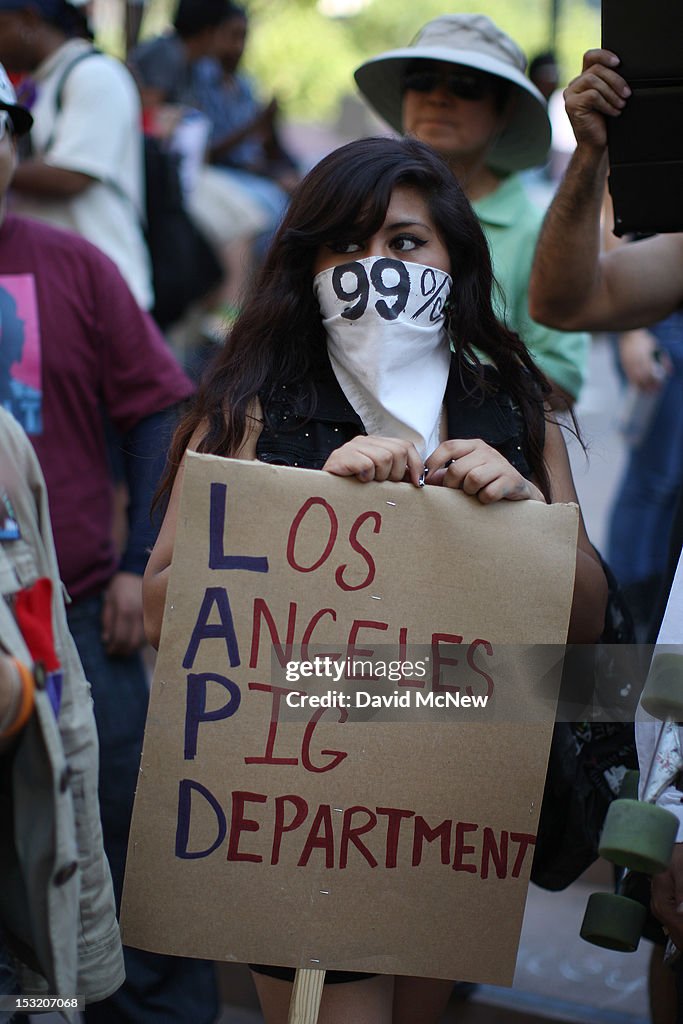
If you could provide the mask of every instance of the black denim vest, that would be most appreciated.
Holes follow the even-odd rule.
[[[286,384],[271,394],[262,393],[260,397],[264,412],[265,424],[256,446],[257,459],[274,464],[321,469],[331,452],[353,438],[366,432],[360,419],[349,403],[334,374],[329,359],[325,357],[315,371],[316,404],[312,415],[308,418],[297,411],[298,401]],[[508,394],[498,387],[499,375],[493,366],[484,366],[485,380],[494,390],[473,389],[473,375],[463,372],[459,358],[452,353],[445,402],[449,438],[481,438],[499,451],[526,479],[532,476],[528,460],[528,436],[521,413]]]

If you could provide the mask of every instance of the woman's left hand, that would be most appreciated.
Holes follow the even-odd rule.
[[[426,467],[429,471],[425,483],[461,489],[467,494],[475,496],[483,505],[503,500],[533,500],[545,502],[545,498],[539,489],[522,475],[496,450],[480,439],[460,439],[443,441],[426,461]]]

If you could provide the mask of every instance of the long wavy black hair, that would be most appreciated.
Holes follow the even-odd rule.
[[[244,439],[252,402],[258,395],[267,418],[269,395],[286,383],[299,398],[299,406],[310,414],[316,405],[311,371],[327,345],[320,312],[312,287],[314,261],[321,246],[333,241],[368,239],[382,227],[393,190],[399,185],[413,188],[422,196],[450,256],[453,285],[448,314],[448,329],[456,352],[469,358],[461,360],[472,392],[487,388],[477,350],[494,363],[499,371],[502,384],[520,408],[528,431],[530,468],[544,493],[549,497],[549,482],[543,458],[544,418],[541,396],[551,388],[532,360],[520,338],[497,319],[492,307],[493,276],[488,246],[476,216],[447,164],[429,147],[413,139],[369,138],[350,143],[328,155],[309,173],[297,189],[231,336],[204,376],[194,400],[175,433],[169,456],[169,468],[160,490],[163,495],[172,484],[179,462],[193,434],[200,428],[204,432],[198,450],[229,457],[237,453]]]

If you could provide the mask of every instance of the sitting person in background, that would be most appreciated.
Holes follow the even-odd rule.
[[[218,31],[223,22],[232,15],[232,5],[226,0],[179,0],[174,19],[174,31],[146,41],[133,49],[129,56],[129,65],[141,92],[145,128],[148,133],[166,140],[170,148],[180,150],[184,168],[193,163],[195,172],[184,176],[188,188],[185,196],[188,212],[219,255],[225,270],[226,281],[222,289],[212,297],[212,304],[229,320],[239,305],[251,275],[253,240],[267,225],[267,218],[259,204],[244,187],[203,163],[208,127],[203,134],[196,131],[199,105],[192,72],[197,61],[214,54]]]
[[[288,195],[299,181],[299,175],[292,159],[283,148],[276,129],[278,106],[275,97],[264,106],[257,100],[251,81],[238,70],[245,46],[248,26],[247,15],[242,7],[230,3],[231,12],[217,29],[214,59],[209,58],[196,62],[194,74],[197,103],[210,120],[209,161],[220,169],[233,182],[247,189],[268,217],[268,225],[265,235],[260,241],[262,249],[282,218],[288,202]]]
[[[192,72],[194,62],[213,53],[216,30],[225,16],[226,0],[179,0],[173,23],[173,30],[143,42],[132,49],[128,58],[129,66],[139,84],[143,105],[146,110],[153,110],[164,104],[195,107]]]

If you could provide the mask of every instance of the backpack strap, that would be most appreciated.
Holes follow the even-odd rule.
[[[96,55],[102,54],[102,51],[96,47],[92,47],[76,56],[65,68],[58,83],[55,96],[55,106],[56,112],[61,112],[63,101],[63,95],[66,81],[73,69],[84,60]]]
[[[54,102],[55,116],[62,110],[64,89],[68,78],[74,68],[84,60],[103,52],[94,46],[77,55],[64,69],[57,85]],[[54,128],[43,150],[45,153],[53,143],[55,135],[55,130]]]
[[[54,103],[55,125],[51,134],[43,150],[44,153],[48,151],[54,140],[56,132],[56,118],[62,109],[64,92],[67,80],[75,67],[90,57],[102,55],[103,51],[94,46],[77,55],[64,69],[58,82],[56,90]],[[127,194],[113,178],[101,178],[101,183],[106,185],[121,198],[133,207],[133,202]],[[146,218],[135,208],[136,217],[144,236],[146,229]]]

